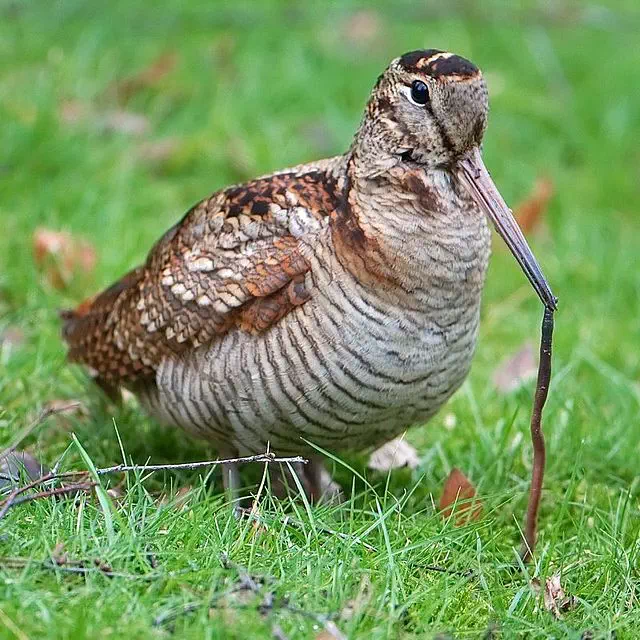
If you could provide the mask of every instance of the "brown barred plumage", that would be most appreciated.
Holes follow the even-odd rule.
[[[103,293],[63,316],[70,359],[89,366],[102,386],[134,390],[150,413],[217,443],[223,454],[250,454],[270,449],[279,453],[312,453],[305,439],[330,450],[367,449],[383,443],[409,427],[427,421],[462,383],[469,369],[477,336],[481,294],[490,250],[490,235],[482,207],[463,182],[461,163],[476,151],[486,126],[487,92],[481,73],[471,63],[452,54],[431,50],[411,53],[393,61],[376,84],[354,143],[345,155],[293,168],[218,192],[198,204],[153,247],[146,262]],[[316,462],[306,473],[311,494],[317,495],[328,486],[326,476]],[[232,471],[226,482],[234,486],[238,479]]]

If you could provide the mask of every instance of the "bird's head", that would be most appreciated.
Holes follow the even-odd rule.
[[[378,142],[388,151],[430,167],[447,167],[473,148],[480,145],[486,127],[488,108],[488,93],[482,74],[474,64],[455,54],[432,49],[413,51],[393,60],[377,82],[368,105],[365,121],[375,122],[378,133],[385,138]]]
[[[512,252],[544,304],[554,310],[556,301],[520,229],[489,175],[482,160],[480,150],[487,122],[488,108],[488,92],[482,73],[473,63],[453,53],[430,49],[413,51],[393,60],[378,80],[373,90],[359,131],[354,142],[353,156],[356,160],[356,176],[373,178],[394,167],[406,165],[411,169],[442,170],[448,173],[455,182],[460,183],[482,211],[490,218]]]

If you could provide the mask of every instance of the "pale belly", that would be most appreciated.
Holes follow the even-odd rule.
[[[157,387],[140,395],[148,410],[163,421],[180,426],[219,445],[223,449],[244,454],[263,452],[267,447],[280,454],[302,453],[311,449],[306,441],[331,451],[368,449],[382,444],[414,424],[422,424],[432,417],[463,381],[469,370],[478,332],[480,291],[462,297],[453,290],[437,300],[416,301],[415,309],[400,308],[384,302],[372,292],[354,291],[349,281],[315,275],[316,292],[312,300],[295,310],[263,335],[251,336],[237,330],[181,359],[164,360],[156,376]]]

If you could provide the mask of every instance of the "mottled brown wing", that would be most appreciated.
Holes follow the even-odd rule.
[[[154,246],[145,263],[98,296],[85,302],[73,311],[63,313],[63,335],[69,346],[69,359],[91,366],[100,381],[110,386],[130,383],[153,374],[163,357],[208,343],[234,326],[250,332],[263,331],[310,297],[304,286],[304,275],[309,269],[296,236],[315,225],[335,208],[334,182],[323,173],[314,171],[304,174],[281,174],[219,192],[196,206]]]

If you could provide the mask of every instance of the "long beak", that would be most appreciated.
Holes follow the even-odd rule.
[[[481,158],[480,151],[477,147],[460,161],[461,171],[459,175],[463,183],[479,206],[490,219],[521,267],[539,297],[545,306],[553,310],[557,309],[557,299],[553,294],[543,273],[513,215],[500,194],[490,176]]]

